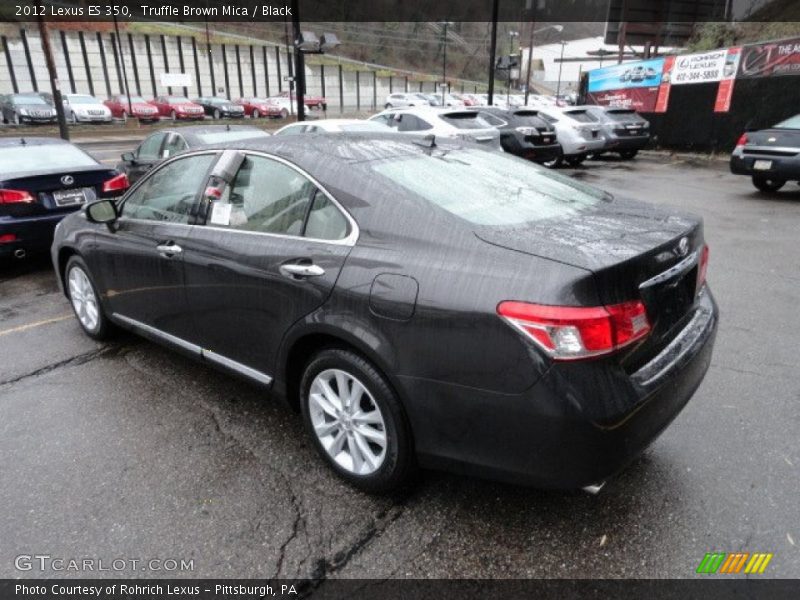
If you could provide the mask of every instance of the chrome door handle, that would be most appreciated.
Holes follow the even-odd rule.
[[[326,270],[315,264],[284,264],[279,267],[279,271],[285,276],[292,278],[302,278],[320,276],[324,274]]]
[[[161,244],[156,247],[157,251],[163,256],[168,257],[182,253],[182,248],[178,245],[169,243],[167,244]]]

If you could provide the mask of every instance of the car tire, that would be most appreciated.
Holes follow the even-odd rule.
[[[252,114],[252,118],[254,119],[258,119],[260,116],[258,109],[254,109]]]
[[[586,155],[572,155],[574,156],[569,156],[565,158],[565,159],[569,166],[576,167],[580,166],[586,159]]]
[[[327,348],[315,354],[305,368],[300,385],[301,410],[306,428],[318,452],[337,474],[354,487],[370,493],[387,493],[396,491],[408,484],[416,470],[411,432],[402,405],[386,379],[372,363],[354,352],[340,348]],[[346,405],[357,384],[363,388],[355,405]],[[340,396],[339,387],[342,383],[346,391]]]
[[[13,115],[12,119],[12,123],[17,126],[21,125],[20,124],[20,119],[19,115],[15,112]]]
[[[564,161],[563,156],[559,156],[548,160],[542,161],[541,164],[548,168],[554,169],[558,168],[562,165]]]
[[[177,121],[177,115],[176,111],[172,110],[170,114],[170,116],[173,121]]]
[[[762,192],[767,193],[774,193],[780,190],[785,184],[787,180],[776,179],[760,176],[753,176],[752,179],[753,185]]]
[[[388,103],[386,103],[384,107],[385,110],[389,110],[389,109],[393,108],[392,104]]]
[[[636,157],[638,153],[638,150],[634,149],[630,150],[625,150],[619,151],[619,154],[622,159],[626,160],[630,160]]]
[[[103,340],[109,337],[112,327],[104,313],[96,288],[87,266],[82,258],[74,254],[68,261],[64,271],[64,280],[70,302],[79,324],[85,333],[90,337],[96,340]]]
[[[281,118],[284,119],[288,118],[289,114],[289,111],[285,108],[281,110],[280,115]]]
[[[73,112],[71,112],[70,116],[70,120],[71,124],[76,125],[78,122],[76,114]]]
[[[216,121],[217,120],[221,118],[221,114],[218,108],[213,111],[213,117]]]

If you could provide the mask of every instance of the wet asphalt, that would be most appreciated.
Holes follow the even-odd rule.
[[[297,416],[259,390],[129,334],[103,345],[84,337],[56,283],[46,258],[5,265],[0,276],[0,577],[131,575],[139,576],[336,578],[441,577],[584,577],[691,578],[706,551],[775,553],[763,577],[800,577],[800,379],[797,347],[800,343],[800,260],[796,257],[800,224],[800,187],[792,183],[775,198],[758,195],[747,179],[728,174],[725,163],[647,156],[631,162],[595,161],[565,172],[606,189],[703,215],[711,254],[708,279],[722,311],[713,364],[692,401],[650,449],[595,496],[579,492],[548,492],[432,472],[424,472],[417,487],[397,498],[376,498],[354,491],[336,478],[316,456]],[[120,573],[17,570],[14,557],[37,554],[63,558],[193,560],[193,570],[170,572],[126,568]],[[104,145],[87,148],[108,163],[129,147]]]

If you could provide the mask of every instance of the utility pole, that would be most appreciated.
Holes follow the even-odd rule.
[[[37,17],[42,47],[46,62],[51,84],[51,91],[56,110],[59,127],[60,137],[65,140],[69,141],[69,134],[66,121],[60,87],[51,48],[48,29],[43,17],[44,11],[41,0],[36,0]]]
[[[561,49],[559,67],[559,72],[557,88],[556,99],[560,94],[560,88],[562,75],[564,48],[567,42],[563,41],[561,43]]]
[[[117,50],[119,54],[122,71],[126,97],[127,97],[129,110],[128,114],[133,118],[132,102],[130,96],[126,67],[123,53],[121,40],[116,15],[112,15],[115,31],[115,37],[117,45]],[[137,120],[129,119],[128,124],[139,125]]]
[[[294,69],[293,65],[294,61],[293,46],[290,42],[290,38],[288,26],[288,21],[284,17],[284,26],[285,40],[289,82],[289,103],[290,115],[294,117],[294,106],[291,97],[295,88]]]
[[[305,121],[305,107],[304,102],[305,80],[304,54],[298,46],[298,42],[302,36],[300,29],[299,4],[298,0],[292,0],[292,18],[294,41],[295,75],[297,110],[297,121]],[[291,99],[291,90],[290,92],[290,101]]]
[[[442,69],[443,67],[442,88],[442,106],[446,106],[445,95],[447,88],[446,72],[447,58],[447,30],[448,26],[454,23],[447,21],[438,22],[439,26],[443,26],[443,62]]]
[[[488,93],[488,105],[493,106],[494,86],[494,81],[496,54],[496,45],[498,20],[499,0],[493,0],[491,34],[490,51],[489,70]]]

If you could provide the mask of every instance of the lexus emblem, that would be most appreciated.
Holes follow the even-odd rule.
[[[689,246],[689,241],[687,237],[683,237],[679,242],[674,252],[680,257],[684,257],[688,254]]]
[[[769,139],[768,137],[768,142],[775,142],[777,141],[775,137],[770,137]]]
[[[66,186],[71,186],[74,182],[74,177],[70,175],[65,175],[61,177],[61,183]]]

